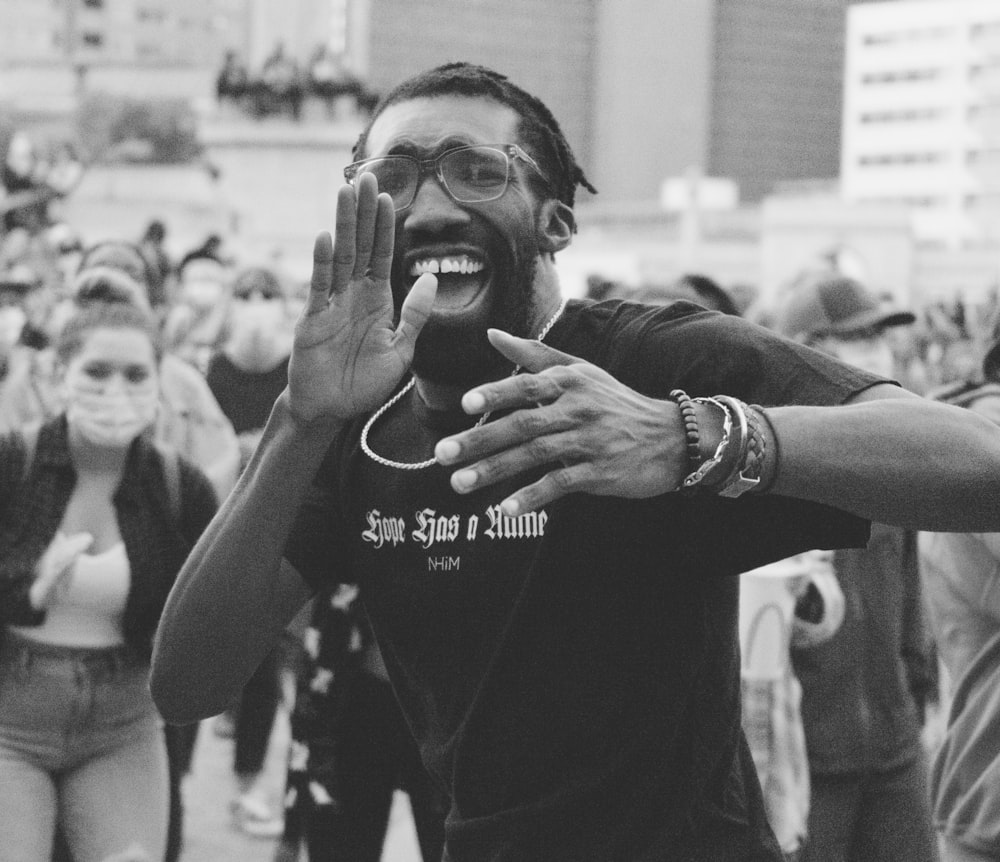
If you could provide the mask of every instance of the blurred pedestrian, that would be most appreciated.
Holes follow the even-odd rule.
[[[418,750],[393,693],[382,658],[367,621],[355,585],[342,585],[330,593],[315,598],[311,624],[305,636],[305,665],[300,673],[291,726],[292,736],[286,798],[285,831],[274,862],[297,860],[300,846],[304,841],[309,862],[380,862],[396,789],[406,791],[423,862],[437,862],[442,858],[447,797],[423,767]]]
[[[268,267],[249,267],[239,272],[233,282],[226,342],[209,360],[206,381],[238,436],[241,450],[241,468],[250,460],[275,401],[286,386],[293,331],[286,312],[285,292],[277,275]],[[282,695],[282,679],[288,645],[279,644],[266,656],[244,687],[238,704],[232,709],[232,730],[234,741],[234,769],[237,785],[230,809],[235,827],[255,837],[273,838],[282,831],[282,817],[272,806],[263,780],[266,756]]]
[[[79,313],[68,322],[57,343],[60,379],[66,393],[66,411],[41,426],[8,433],[0,439],[0,610],[5,635],[0,661],[0,854],[2,862],[49,862],[57,821],[66,837],[74,862],[97,862],[137,846],[154,861],[164,858],[168,815],[167,759],[160,720],[147,689],[151,641],[165,600],[181,563],[216,509],[215,494],[204,475],[178,453],[157,448],[142,436],[155,418],[158,396],[159,337],[152,317],[126,305],[99,305]]]
[[[803,689],[802,712],[809,761],[811,792],[807,839],[802,862],[888,862],[901,859],[930,862],[937,858],[927,799],[927,771],[921,739],[922,703],[933,680],[929,642],[924,627],[915,531],[874,523],[867,548],[835,550],[832,566],[846,598],[845,619],[837,632],[825,642],[792,650],[793,667]],[[799,285],[777,312],[778,331],[849,364],[886,378],[894,377],[894,359],[885,329],[914,323],[914,314],[882,305],[874,293],[855,280],[833,275]]]
[[[986,862],[1000,858],[1000,533],[921,533],[919,546],[923,583],[938,652],[947,673],[950,705],[943,740],[934,754],[930,778],[932,813],[943,862]],[[963,406],[1000,425],[1000,317],[996,319],[980,374],[932,393],[935,397]]]
[[[178,266],[177,276],[178,282],[176,299],[165,320],[164,329],[167,350],[188,362],[204,376],[207,372],[209,359],[222,347],[227,337],[226,328],[231,298],[231,277],[227,267],[220,258],[205,251],[186,255]]]

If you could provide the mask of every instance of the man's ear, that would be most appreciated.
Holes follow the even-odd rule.
[[[558,199],[550,198],[541,204],[538,214],[538,238],[539,248],[542,252],[553,253],[560,251],[569,245],[576,226],[574,213],[571,208]]]

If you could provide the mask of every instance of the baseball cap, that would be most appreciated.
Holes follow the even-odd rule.
[[[870,329],[880,330],[891,327],[913,323],[916,318],[912,312],[887,307],[879,302],[876,296],[854,279],[842,276],[830,276],[798,287],[786,304],[777,314],[776,327],[781,334],[791,338],[800,338],[804,336],[847,335]]]

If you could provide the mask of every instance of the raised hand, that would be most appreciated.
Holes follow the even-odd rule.
[[[416,338],[431,312],[436,291],[436,278],[428,274],[419,277],[403,303],[398,327],[395,323],[390,280],[394,233],[394,213],[391,198],[377,191],[377,182],[371,174],[362,174],[354,186],[344,185],[338,193],[335,237],[322,232],[314,244],[313,269],[309,298],[297,325],[289,370],[290,409],[303,422],[326,417],[343,421],[378,408],[409,368]]]
[[[43,610],[49,607],[57,596],[65,592],[68,588],[73,566],[78,556],[93,544],[93,536],[88,533],[66,534],[58,532],[36,566],[36,577],[29,590],[29,601],[35,610]]]
[[[677,488],[686,472],[685,434],[678,407],[672,402],[650,398],[635,392],[598,367],[536,341],[523,339],[492,329],[488,336],[494,347],[527,372],[476,387],[463,397],[463,407],[469,414],[513,410],[508,415],[440,441],[434,454],[443,465],[468,463],[452,475],[452,487],[461,494],[545,465],[554,465],[541,479],[522,488],[501,503],[504,513],[510,516],[533,510],[567,494],[577,492],[633,498],[651,497]]]

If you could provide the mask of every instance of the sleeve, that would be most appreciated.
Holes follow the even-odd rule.
[[[774,332],[738,317],[704,310],[681,301],[665,308],[635,313],[610,327],[602,349],[607,355],[597,361],[629,385],[661,398],[674,388],[684,388],[691,396],[731,395],[766,407],[789,404],[820,406],[838,405],[884,379],[839,361],[823,353],[784,338]]]

